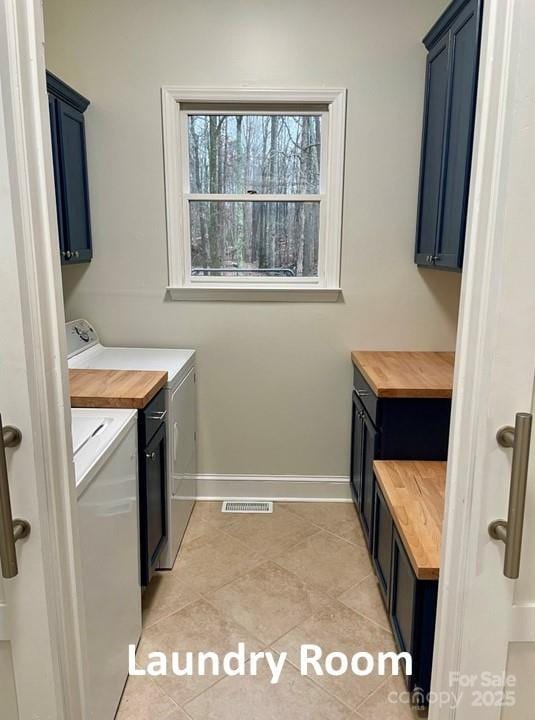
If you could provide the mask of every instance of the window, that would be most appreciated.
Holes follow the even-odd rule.
[[[337,300],[339,292],[339,278],[345,108],[345,90],[292,91],[243,89],[223,91],[198,90],[164,87],[162,93],[169,261],[169,293],[175,299]]]

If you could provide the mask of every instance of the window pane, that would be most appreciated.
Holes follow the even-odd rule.
[[[207,276],[234,277],[238,276],[299,277],[316,277],[318,272],[319,202],[252,202],[190,201],[190,226],[192,274],[196,276]]]
[[[276,194],[316,194],[320,192],[321,115],[198,115],[188,115],[190,190],[194,193],[224,193],[243,194],[249,192]]]

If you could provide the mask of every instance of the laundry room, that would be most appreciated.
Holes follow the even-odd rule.
[[[66,656],[83,701],[59,720],[225,720],[237,717],[336,720],[446,719],[436,695],[447,686],[447,668],[461,669],[469,630],[477,618],[476,601],[460,609],[468,571],[455,547],[476,548],[481,539],[505,578],[519,577],[520,550],[513,556],[511,521],[488,519],[475,539],[476,472],[462,485],[463,467],[475,468],[476,433],[463,432],[485,392],[484,363],[502,358],[489,351],[482,360],[483,332],[474,330],[476,297],[483,318],[487,274],[473,270],[491,261],[482,244],[488,218],[497,218],[490,144],[496,68],[490,59],[498,47],[499,2],[484,0],[269,0],[154,0],[43,0],[44,56],[38,82],[43,132],[38,173],[53,251],[44,264],[61,327],[57,331],[55,408],[65,413],[56,446],[64,442],[63,495],[57,497],[57,517],[68,518],[68,573],[61,589]],[[518,446],[529,452],[530,414],[509,409],[496,435],[502,465],[512,457],[511,482],[528,477]],[[11,562],[32,537],[34,521],[15,520]],[[20,439],[4,418],[4,445],[16,453]],[[486,508],[497,518],[507,514],[506,487],[500,504]],[[471,587],[480,599],[488,589],[481,580]],[[497,672],[508,660],[488,653]],[[512,612],[504,593],[500,613]]]
[[[137,643],[137,663],[144,667],[150,650],[233,649],[236,638],[255,650],[267,644],[279,653],[308,637],[332,650],[368,639],[364,650],[412,649],[390,622],[385,579],[391,551],[378,548],[377,574],[372,571],[373,506],[377,503],[378,542],[390,543],[390,510],[374,499],[372,459],[420,460],[422,476],[411,466],[400,482],[426,482],[431,489],[429,525],[415,529],[430,554],[409,578],[426,595],[434,621],[441,514],[461,273],[440,271],[414,251],[417,214],[425,245],[434,200],[429,180],[418,205],[426,58],[437,42],[421,43],[447,7],[447,2],[295,3],[91,3],[46,0],[44,6],[47,79],[56,165],[60,250],[72,407],[137,409],[141,608],[131,608],[132,621],[105,630],[106,641],[118,649]],[[246,694],[246,706],[233,705],[230,679],[130,677],[117,717],[149,717],[155,697],[170,715],[176,707],[196,718],[233,716],[269,691],[262,680]],[[273,702],[296,704],[292,715],[334,716],[346,706],[368,718],[383,704],[397,718],[406,706],[388,707],[388,692],[403,689],[402,681],[344,675],[342,680],[301,680],[305,703],[285,698],[296,672],[287,666]],[[110,690],[99,692],[94,717],[112,717],[123,683],[100,664],[103,638],[88,638],[92,685]],[[128,584],[119,576],[103,590],[100,606],[119,608]],[[429,691],[429,659],[415,672],[413,685]],[[472,42],[477,43],[477,1],[458,12],[470,13]],[[457,271],[463,258],[445,256],[439,261]],[[410,620],[432,638],[425,615]],[[383,379],[404,399],[383,397]],[[224,512],[226,500],[256,505],[236,505],[237,512]],[[446,17],[434,33],[443,37],[451,18]],[[120,560],[107,553],[110,574]],[[89,545],[81,536],[82,566]]]

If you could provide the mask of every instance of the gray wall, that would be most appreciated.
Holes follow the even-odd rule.
[[[425,54],[420,39],[446,4],[444,0],[115,0],[45,0],[47,66],[91,99],[87,122],[94,248],[94,260],[89,267],[63,270],[67,319],[83,316],[94,322],[105,343],[197,348],[200,374],[199,410],[200,473],[348,475],[351,349],[453,349],[461,278],[453,274],[417,270],[412,261],[415,221]],[[347,144],[342,269],[343,301],[334,304],[200,303],[166,301],[167,266],[160,105],[161,84],[300,86],[340,86],[348,88]]]

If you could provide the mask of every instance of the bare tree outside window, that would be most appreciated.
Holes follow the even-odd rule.
[[[196,276],[318,277],[319,207],[320,179],[321,144],[321,114],[205,114],[188,114],[189,181],[190,185],[189,212],[192,274]]]

